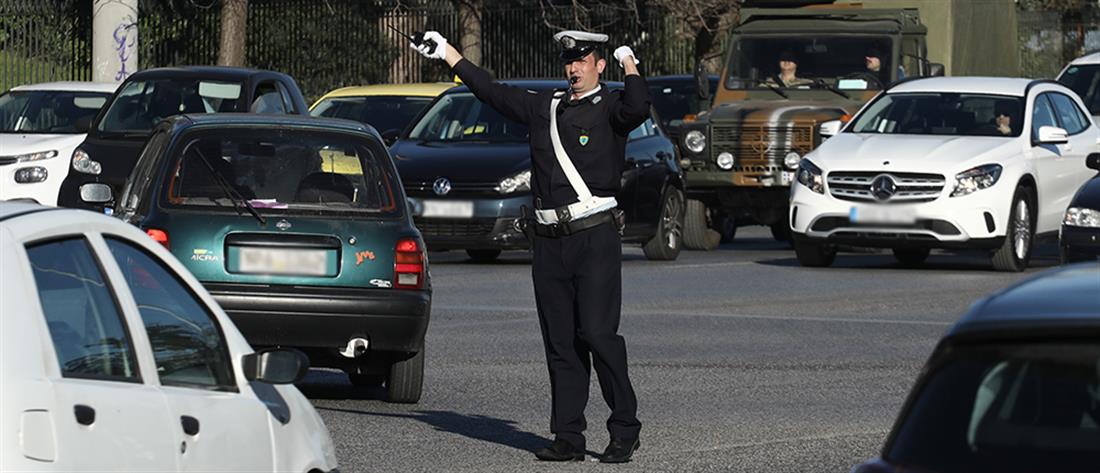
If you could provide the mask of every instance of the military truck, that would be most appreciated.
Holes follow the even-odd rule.
[[[739,225],[759,224],[770,226],[776,240],[789,240],[789,226],[786,221],[789,189],[800,160],[823,141],[818,125],[852,115],[884,87],[909,76],[942,75],[944,66],[927,61],[926,32],[917,8],[865,9],[857,5],[836,4],[797,8],[745,9],[726,46],[726,58],[712,109],[692,123],[685,123],[680,138],[689,199],[685,216],[684,245],[692,249],[713,249],[719,242],[732,240]],[[779,58],[796,59],[798,82],[779,79]],[[877,61],[877,70],[868,69]]]

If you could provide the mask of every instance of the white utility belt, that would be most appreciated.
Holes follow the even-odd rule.
[[[556,158],[563,171],[578,197],[578,202],[554,209],[536,209],[535,213],[538,223],[545,225],[549,225],[578,220],[617,207],[617,202],[614,197],[593,196],[577,171],[561,142],[557,126],[557,108],[565,92],[557,92],[551,101],[550,108],[550,128],[551,140]]]

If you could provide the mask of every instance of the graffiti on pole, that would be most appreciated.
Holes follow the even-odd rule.
[[[138,26],[133,16],[127,15],[116,27],[113,33],[113,37],[115,42],[115,48],[119,61],[119,69],[115,76],[115,81],[122,81],[126,79],[131,72],[126,70],[126,65],[136,45],[136,38],[132,38],[130,32]]]

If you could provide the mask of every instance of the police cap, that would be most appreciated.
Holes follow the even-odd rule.
[[[608,42],[608,36],[604,34],[569,30],[560,32],[554,35],[554,40],[559,43],[561,47],[560,58],[564,63],[572,62],[583,58],[598,48],[602,44]]]

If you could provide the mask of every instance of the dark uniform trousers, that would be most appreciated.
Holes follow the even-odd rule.
[[[585,445],[582,432],[587,428],[584,411],[588,399],[590,372],[594,363],[603,397],[612,412],[606,426],[613,438],[633,439],[639,436],[640,423],[636,417],[637,401],[627,373],[627,357],[624,339],[618,333],[621,305],[621,238],[613,223],[603,225],[561,238],[534,237],[532,271],[536,301],[549,370],[552,394],[551,432],[581,448]]]

